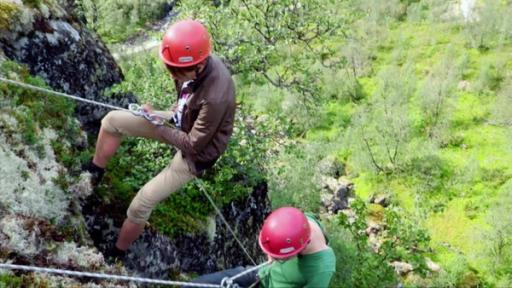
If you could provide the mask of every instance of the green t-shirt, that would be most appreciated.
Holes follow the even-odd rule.
[[[299,255],[286,261],[274,261],[269,265],[262,268],[258,271],[261,286],[268,288],[290,288],[295,287],[318,288],[327,288],[335,270],[336,259],[333,250],[330,248],[312,254],[304,255]],[[307,218],[312,218],[309,214]],[[313,218],[314,222],[319,222]],[[322,229],[324,228],[320,225]]]

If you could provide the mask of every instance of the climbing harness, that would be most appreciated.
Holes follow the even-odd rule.
[[[194,287],[232,288],[240,287],[233,281],[270,263],[269,261],[242,272],[232,277],[226,277],[222,280],[221,285],[196,283],[163,280],[115,275],[97,273],[74,271],[50,268],[2,263],[0,263],[0,269],[20,270],[44,273],[49,273],[67,275],[71,276],[97,278],[109,280],[142,282],[154,284],[171,285]],[[153,113],[149,113],[141,106],[135,103],[129,104],[128,109],[63,93],[43,88],[20,82],[0,77],[0,81],[28,89],[59,96],[111,109],[129,112],[137,116],[141,117],[158,126],[164,125],[174,127],[172,123],[172,118],[167,117]],[[217,206],[204,187],[204,184],[199,180],[197,180],[199,188],[204,194],[212,205],[217,213],[246,255],[255,266],[256,263],[228,223]]]
[[[165,116],[154,113],[149,113],[141,106],[137,104],[133,103],[129,104],[128,109],[131,113],[137,116],[145,118],[147,120],[153,124],[157,126],[161,126],[163,125],[172,127],[173,120],[172,117],[165,117]]]
[[[108,108],[113,110],[117,110],[129,112],[136,116],[142,117],[158,127],[163,125],[173,127],[172,117],[168,117],[154,113],[149,113],[145,110],[140,105],[133,103],[129,104],[128,109],[84,98],[55,91],[20,82],[0,77],[0,81],[24,88],[50,94],[56,95],[86,103]]]

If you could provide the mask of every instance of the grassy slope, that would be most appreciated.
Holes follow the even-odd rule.
[[[366,95],[371,95],[375,90],[376,76],[379,71],[388,65],[404,62],[400,58],[413,59],[419,84],[426,78],[428,71],[440,61],[448,49],[453,49],[457,58],[466,56],[469,60],[461,79],[469,82],[470,88],[466,91],[457,88],[449,133],[455,137],[459,143],[442,148],[439,155],[455,173],[446,181],[445,190],[430,196],[435,201],[441,202],[444,208],[437,212],[429,211],[422,224],[429,230],[431,238],[431,246],[434,250],[432,257],[450,274],[464,273],[465,269],[460,267],[462,263],[475,269],[491,283],[496,283],[488,264],[490,260],[483,252],[489,243],[483,240],[482,232],[492,228],[487,222],[488,210],[499,201],[499,192],[504,183],[512,178],[512,155],[506,135],[506,128],[488,124],[496,98],[496,91],[477,92],[474,88],[482,74],[482,68],[489,63],[504,63],[505,69],[512,66],[512,49],[509,45],[484,52],[468,47],[464,32],[461,28],[451,24],[425,24],[405,22],[400,24],[391,31],[389,40],[379,51],[373,66],[375,73],[371,76],[359,80]],[[414,180],[408,177],[388,179],[362,172],[354,179],[359,197],[366,199],[381,187],[384,180],[387,190],[394,192],[394,199],[413,215],[420,215],[419,209],[423,205],[416,197]],[[354,110],[354,105],[333,102],[326,105],[325,121],[332,124],[308,132],[307,137],[308,141],[331,141],[344,131],[339,124],[347,121]],[[420,109],[417,104],[411,103],[412,114]],[[397,54],[395,50],[400,45],[404,51]]]
[[[496,95],[492,92],[482,96],[475,93],[457,90],[458,97],[450,131],[463,139],[462,144],[457,147],[449,147],[441,149],[441,158],[449,163],[454,171],[461,171],[476,165],[476,172],[471,180],[448,186],[451,191],[446,191],[446,195],[435,196],[446,203],[445,209],[438,213],[431,213],[423,224],[431,233],[431,243],[435,251],[433,257],[449,270],[458,253],[462,253],[470,265],[480,271],[484,272],[487,259],[481,257],[481,252],[487,243],[480,238],[480,231],[489,228],[485,220],[488,208],[497,201],[499,188],[512,174],[512,154],[508,152],[508,144],[505,135],[505,128],[489,125],[483,119],[489,118]],[[399,44],[406,48],[406,54],[414,60],[417,75],[420,80],[425,77],[426,71],[436,64],[449,46],[454,48],[458,57],[465,53],[469,56],[469,65],[464,77],[471,85],[478,79],[480,66],[489,61],[505,60],[508,67],[512,61],[512,47],[504,47],[484,53],[466,47],[463,33],[449,24],[421,24],[401,23],[392,33],[390,45],[395,46]],[[395,197],[400,204],[412,213],[417,206],[412,183],[406,179],[393,179],[389,185],[390,190],[396,193]],[[363,174],[355,179],[358,195],[365,199],[379,186],[380,179]],[[393,49],[381,49],[375,67],[376,72],[397,59],[391,54]],[[365,87],[371,80],[362,81],[363,88],[370,89]]]

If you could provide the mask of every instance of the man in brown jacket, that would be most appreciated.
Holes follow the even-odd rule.
[[[220,59],[211,54],[210,35],[202,24],[193,20],[184,20],[173,24],[164,35],[160,49],[160,56],[175,82],[178,93],[177,102],[169,113],[159,111],[153,114],[163,115],[172,119],[175,127],[156,125],[143,118],[124,111],[113,111],[104,116],[99,134],[94,157],[86,169],[91,172],[98,182],[102,175],[109,159],[114,155],[121,143],[122,136],[131,136],[149,138],[175,146],[178,151],[168,166],[155,177],[143,186],[132,201],[127,212],[127,217],[122,226],[117,242],[111,251],[107,251],[108,256],[117,259],[122,258],[129,247],[141,234],[153,208],[161,201],[212,166],[225,150],[233,129],[235,109],[235,88],[230,73]],[[151,105],[145,104],[144,109],[149,113],[153,113]]]

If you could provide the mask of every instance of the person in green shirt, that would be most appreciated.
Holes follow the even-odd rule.
[[[289,207],[284,207],[276,210],[267,217],[259,234],[259,244],[271,263],[234,281],[241,287],[290,288],[294,287],[317,288],[327,288],[335,271],[336,258],[333,250],[328,245],[328,240],[325,235],[323,227],[318,220],[308,213],[304,213],[297,208]],[[227,277],[232,277],[252,267],[238,267],[231,269],[201,276],[192,281],[196,283],[221,284],[223,279]]]

